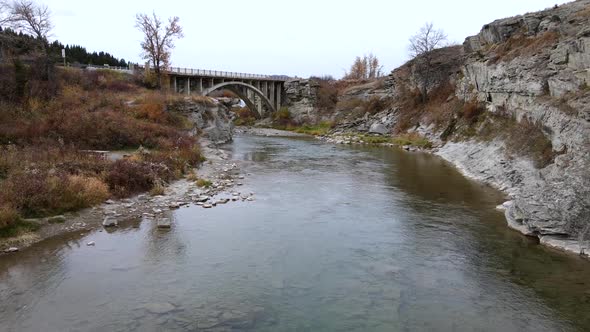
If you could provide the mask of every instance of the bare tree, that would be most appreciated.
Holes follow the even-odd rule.
[[[2,26],[7,23],[9,22],[9,6],[7,2],[3,0],[0,0],[0,26]]]
[[[51,12],[47,6],[38,4],[30,0],[18,0],[10,4],[9,20],[14,28],[28,34],[32,35],[42,41],[44,45],[44,50],[45,52],[48,44],[48,38],[53,26],[51,22]]]
[[[410,44],[409,49],[411,55],[415,61],[415,73],[420,85],[420,89],[423,101],[428,100],[428,90],[433,83],[433,51],[438,48],[442,47],[447,39],[447,35],[441,30],[435,30],[433,23],[426,23],[416,35],[412,36],[409,40]]]
[[[183,33],[182,28],[179,24],[179,17],[170,17],[166,26],[154,12],[152,15],[140,14],[136,14],[136,26],[144,35],[144,39],[141,43],[143,58],[151,62],[157,78],[157,86],[159,89],[162,85],[162,71],[168,67],[170,59],[170,53],[174,46],[174,38],[183,38]]]
[[[15,0],[11,2],[7,2],[7,0],[0,0],[4,1],[4,5],[8,10],[8,15],[6,20],[11,28],[36,37],[39,42],[42,56],[40,57],[42,69],[42,80],[47,81],[49,80],[52,67],[48,52],[49,46],[48,38],[53,27],[51,20],[51,13],[48,7],[42,4],[38,4],[31,0]]]

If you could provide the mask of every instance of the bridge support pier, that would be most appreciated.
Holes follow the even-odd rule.
[[[199,93],[202,93],[203,89],[203,80],[202,78],[198,78],[198,89]]]
[[[270,85],[270,98],[269,98],[273,107],[278,110],[278,108],[276,106],[275,86],[274,82],[271,82]]]
[[[262,91],[266,98],[268,98],[269,97],[268,92],[268,82],[264,81],[263,83],[262,81],[262,87],[263,87]]]
[[[278,111],[281,107],[282,89],[282,87],[280,83],[278,83],[277,98],[277,104],[276,108]]]
[[[185,88],[187,95],[191,96],[191,81],[190,77],[188,77],[186,83],[186,88]]]

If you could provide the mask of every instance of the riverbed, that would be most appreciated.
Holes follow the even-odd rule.
[[[170,230],[159,230],[153,221],[131,220],[112,230],[66,235],[41,242],[21,252],[0,257],[0,331],[123,331],[184,330],[227,331],[237,330],[282,331],[590,331],[590,265],[580,258],[555,252],[507,228],[502,213],[494,208],[506,199],[499,192],[462,176],[454,167],[434,155],[411,153],[392,148],[337,146],[306,138],[265,137],[242,135],[224,148],[246,176],[238,191],[255,196],[255,201],[240,201],[206,210],[194,204],[168,213],[173,222]]]

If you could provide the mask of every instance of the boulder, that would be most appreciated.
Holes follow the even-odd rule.
[[[163,229],[167,229],[171,228],[171,220],[168,218],[161,218],[157,220],[157,227]]]
[[[372,133],[384,135],[388,134],[390,132],[388,128],[384,125],[380,123],[375,123],[373,124],[372,124],[369,130],[369,133]]]
[[[105,217],[102,223],[103,226],[106,227],[114,227],[118,226],[118,222],[116,219],[109,217]]]

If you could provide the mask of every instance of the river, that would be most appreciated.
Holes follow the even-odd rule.
[[[137,220],[124,223],[114,231],[95,231],[84,235],[72,234],[45,241],[19,253],[0,257],[0,331],[118,331],[191,330],[325,331],[590,331],[590,264],[582,259],[552,251],[507,228],[503,215],[494,208],[504,200],[500,193],[463,177],[451,165],[434,156],[388,148],[334,146],[310,139],[241,136],[225,147],[247,175],[240,192],[255,192],[255,202],[234,202],[211,209],[194,206],[174,211],[171,231],[158,230],[153,222]]]

